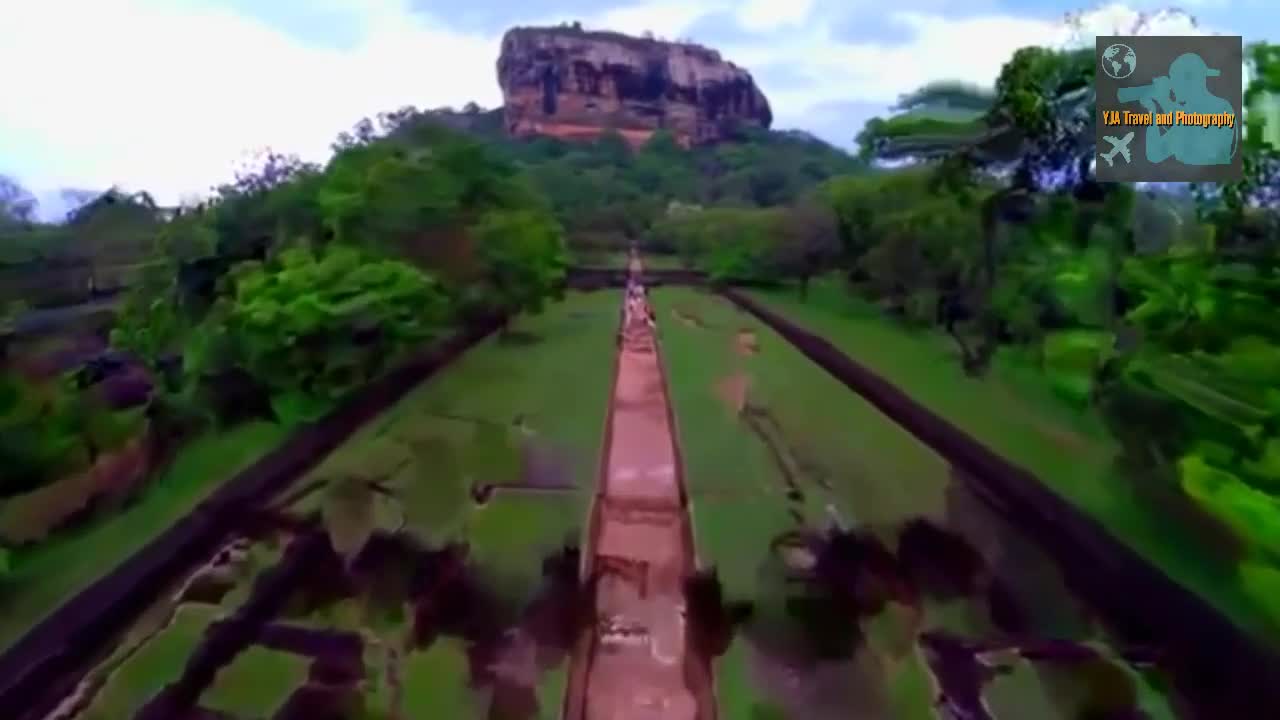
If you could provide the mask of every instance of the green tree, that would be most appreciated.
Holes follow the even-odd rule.
[[[495,308],[506,313],[525,311],[540,312],[545,301],[555,296],[563,286],[566,263],[562,230],[548,213],[535,210],[497,210],[487,214],[472,228],[485,268],[485,280]]]
[[[286,421],[315,419],[356,386],[380,374],[405,351],[438,334],[448,319],[446,300],[434,279],[404,262],[371,257],[354,248],[337,245],[315,252],[305,248],[291,248],[266,263],[248,262],[232,270],[230,296],[221,299],[205,319],[188,350],[187,364],[197,379],[213,378],[231,367],[244,371],[268,393],[277,416]]]
[[[447,224],[454,219],[462,203],[463,185],[443,167],[435,153],[426,148],[411,150],[380,143],[351,147],[333,158],[317,198],[329,229],[337,241],[374,243],[392,251],[404,250],[418,233]]]
[[[220,186],[212,207],[212,222],[219,239],[218,254],[231,262],[223,264],[222,272],[233,262],[251,259],[263,259],[274,241],[293,239],[298,236],[312,236],[320,233],[320,215],[316,200],[320,171],[316,165],[304,162],[296,156],[265,150],[255,161],[238,171],[233,182]]]
[[[816,199],[812,198],[800,202],[784,210],[777,229],[776,262],[782,275],[798,281],[801,299],[807,298],[810,279],[833,264],[839,253],[840,247],[836,217],[830,207]]]

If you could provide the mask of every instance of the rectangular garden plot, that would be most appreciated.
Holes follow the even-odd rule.
[[[246,524],[246,536],[235,542],[237,571],[197,599],[215,623],[204,644],[229,647],[226,659],[192,701],[169,706],[193,649],[176,652],[169,672],[134,694],[133,707],[161,713],[183,706],[235,718],[316,717],[321,708],[338,708],[351,717],[487,717],[492,710],[504,717],[552,718],[558,713],[566,654],[576,619],[579,541],[597,462],[610,379],[617,303],[617,293],[573,294],[538,317],[521,317],[504,337],[491,337],[415,390],[347,441]],[[252,677],[270,678],[269,687],[250,687]]]
[[[1029,360],[1012,353],[998,353],[991,368],[981,379],[965,375],[953,340],[936,331],[908,329],[884,316],[880,309],[851,296],[835,280],[815,282],[805,303],[789,290],[749,292],[754,299],[823,338],[1004,457],[1036,475],[1050,489],[1104,525],[1109,532],[1181,584],[1200,595],[1242,627],[1262,637],[1276,637],[1275,593],[1266,588],[1266,570],[1255,576],[1240,570],[1220,531],[1211,532],[1202,512],[1188,507],[1188,501],[1164,487],[1175,485],[1163,477],[1133,477],[1117,468],[1118,446],[1096,409],[1068,401],[1052,386],[1051,377]]]
[[[717,296],[686,289],[660,289],[654,297],[685,464],[700,566],[716,568],[720,597],[707,576],[701,579],[702,602],[691,601],[706,649],[715,656],[721,718],[946,717],[938,702],[951,704],[953,712],[976,713],[984,703],[989,717],[1029,717],[1047,706],[1064,715],[1143,708],[1152,717],[1170,717],[1165,699],[1149,690],[1149,668],[1125,660],[1107,644],[1064,587],[1055,566],[999,516],[944,461],[761,324]],[[999,682],[974,682],[979,667],[1000,667]]]

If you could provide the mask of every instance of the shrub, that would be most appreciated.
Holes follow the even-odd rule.
[[[373,257],[346,246],[331,246],[317,253],[307,248],[290,248],[268,263],[242,263],[231,272],[229,296],[219,299],[187,347],[186,365],[197,380],[206,381],[238,369],[264,390],[277,417],[286,422],[315,419],[346,393],[387,369],[405,351],[438,333],[448,320],[447,300],[432,277],[404,262]]]

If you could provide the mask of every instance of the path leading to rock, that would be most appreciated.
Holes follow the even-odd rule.
[[[606,451],[595,506],[595,520],[586,567],[595,586],[594,626],[574,657],[565,720],[711,720],[714,713],[705,665],[686,647],[684,580],[694,569],[692,540],[682,489],[682,480],[668,412],[668,400],[653,327],[648,321],[642,301],[633,306],[627,298],[624,316]],[[633,257],[630,273],[637,280],[640,272],[639,260]]]

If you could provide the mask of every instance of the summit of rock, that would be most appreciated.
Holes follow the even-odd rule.
[[[577,25],[554,27],[517,27],[504,34],[497,70],[504,99],[504,119],[507,132],[514,137],[548,136],[571,140],[588,140],[613,130],[635,146],[644,143],[655,131],[667,129],[682,146],[713,143],[726,139],[744,127],[769,128],[773,120],[770,105],[748,71],[724,60],[717,51],[700,45],[629,36],[613,32],[584,30]]]

